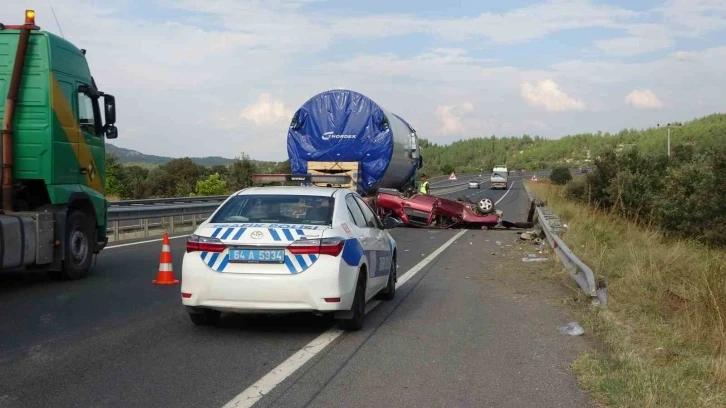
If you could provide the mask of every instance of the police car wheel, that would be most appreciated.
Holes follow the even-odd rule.
[[[340,320],[339,326],[342,330],[351,331],[359,331],[363,326],[363,322],[365,314],[365,287],[361,278],[356,285],[356,290],[351,308],[353,315],[352,319]],[[361,273],[365,273],[365,271],[361,271]]]
[[[389,301],[395,298],[397,275],[396,258],[395,253],[392,260],[391,268],[389,273],[389,277],[386,289],[378,294],[378,299]]]
[[[213,310],[206,309],[198,311],[189,311],[189,316],[192,321],[195,325],[216,325],[219,321],[221,314],[221,312]]]

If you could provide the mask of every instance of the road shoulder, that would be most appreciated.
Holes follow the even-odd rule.
[[[549,262],[522,263],[522,258],[535,251],[530,245],[517,242],[517,235],[511,231],[469,231],[434,263],[399,291],[397,300],[371,313],[368,328],[362,332],[345,336],[322,357],[307,368],[304,374],[288,381],[263,400],[260,406],[497,406],[539,407],[546,406],[578,407],[593,406],[589,397],[579,386],[570,366],[580,352],[589,349],[587,336],[572,337],[561,334],[557,329],[573,319],[565,301],[573,296],[564,286],[547,276],[553,268]]]

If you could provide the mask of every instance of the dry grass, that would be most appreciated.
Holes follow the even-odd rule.
[[[605,277],[608,287],[608,308],[591,311],[585,318],[586,330],[596,334],[603,346],[601,352],[582,355],[573,366],[583,385],[608,406],[629,407],[726,407],[726,251],[709,249],[690,241],[669,241],[657,232],[643,228],[622,219],[564,199],[561,187],[540,182],[528,183],[532,191],[565,220],[570,228],[563,238],[577,255],[594,270],[596,277]]]

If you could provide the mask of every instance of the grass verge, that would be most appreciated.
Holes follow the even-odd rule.
[[[578,358],[573,367],[581,382],[603,405],[620,407],[722,407],[726,406],[726,279],[726,251],[709,249],[692,241],[665,239],[659,232],[638,226],[614,215],[598,211],[585,205],[565,200],[562,187],[540,182],[528,184],[533,193],[544,200],[570,227],[562,239],[592,269],[597,277],[605,277],[608,288],[608,308],[587,311],[583,324],[589,333],[594,333],[602,347],[598,351],[585,354]]]

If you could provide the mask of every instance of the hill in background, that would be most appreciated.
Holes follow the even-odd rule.
[[[106,143],[107,152],[116,156],[122,164],[132,164],[139,165],[143,167],[151,167],[168,163],[175,158],[163,156],[148,155],[134,150],[122,148]],[[235,159],[231,159],[217,156],[210,156],[206,157],[191,157],[193,163],[205,166],[228,165],[232,163]]]
[[[534,169],[549,168],[560,165],[571,167],[588,166],[609,147],[620,151],[634,147],[646,154],[667,151],[667,129],[654,127],[643,130],[626,129],[614,134],[598,132],[566,136],[555,140],[526,135],[519,137],[481,137],[458,141],[448,145],[438,145],[422,139],[421,144],[424,161],[424,171],[430,175],[445,173],[453,169],[459,172],[475,172],[490,169],[496,164],[505,163],[510,168]],[[690,145],[697,151],[709,149],[726,149],[726,114],[714,114],[690,121],[671,129],[671,147]]]

